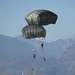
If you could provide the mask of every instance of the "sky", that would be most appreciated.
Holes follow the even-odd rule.
[[[41,9],[45,9],[53,12],[58,15],[58,17],[57,21],[55,25],[53,24],[51,24],[43,27],[46,29],[46,37],[45,41],[49,42],[52,41],[59,39],[66,39],[74,36],[75,34],[75,0],[0,0],[0,34],[6,35],[8,36],[15,37],[19,35],[22,35],[22,32],[21,31],[24,26],[28,25],[28,24],[25,19],[25,16],[29,13],[35,10]]]

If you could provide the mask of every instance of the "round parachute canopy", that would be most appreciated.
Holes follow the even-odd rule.
[[[57,18],[58,16],[54,13],[50,11],[46,10],[36,10],[32,12],[31,12],[28,14],[27,14],[25,18],[29,25],[42,25],[55,24],[57,20]]]
[[[45,31],[44,27],[37,25],[28,25],[24,27],[23,26],[22,32],[22,36],[27,39],[36,38],[44,38],[46,35],[46,29]]]

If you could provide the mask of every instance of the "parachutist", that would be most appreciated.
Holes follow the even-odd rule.
[[[43,57],[44,61],[46,61],[45,57]]]
[[[34,68],[32,68],[32,71],[34,71]]]
[[[43,50],[43,48],[44,44],[42,42],[41,46]]]
[[[34,59],[35,59],[36,55],[34,53],[33,58]]]

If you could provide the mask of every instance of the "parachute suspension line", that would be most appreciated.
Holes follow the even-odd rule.
[[[35,69],[33,67],[32,70],[31,75],[36,75]]]
[[[37,58],[36,57],[36,51],[37,51],[34,47],[33,52],[33,59]]]
[[[45,38],[40,39],[42,40],[41,44],[41,48],[43,49],[41,49],[43,53],[43,60],[46,61],[44,49],[44,45],[43,41]]]
[[[33,51],[33,66],[31,72],[32,70],[32,74],[30,75],[35,75],[34,71],[35,73],[35,62],[37,50],[36,48],[33,48],[32,53]]]

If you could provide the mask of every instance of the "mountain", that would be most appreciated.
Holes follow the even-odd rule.
[[[53,68],[50,69],[53,69],[49,72],[51,72],[51,75],[75,75],[75,44],[73,44],[73,45],[67,48],[66,51],[65,50],[59,59],[58,63],[53,65]]]
[[[32,55],[32,52],[33,46],[32,46],[29,44],[19,40],[15,38],[2,35],[0,35],[0,59],[6,58],[10,58],[13,57],[11,58],[18,56],[16,57],[21,56],[25,56]]]
[[[75,34],[72,39],[75,40]]]
[[[73,44],[73,45],[67,48],[65,52],[63,52],[60,58],[62,60],[71,61],[75,61],[75,44]]]
[[[49,57],[50,58],[51,57],[56,58],[60,58],[61,54],[66,50],[66,48],[74,44],[75,43],[75,39],[74,41],[72,38],[65,39],[67,40],[59,39],[58,39],[55,41],[48,43],[43,40],[42,42],[42,40],[30,39],[26,39],[19,35],[20,36],[15,37],[16,39],[26,42],[31,45],[35,47],[37,50],[39,55],[42,56]],[[41,43],[44,43],[43,53],[41,47]]]
[[[58,40],[49,43],[42,41],[44,44],[44,49],[43,49],[46,56],[46,61],[43,61],[43,58],[40,56],[43,55],[41,50],[40,43],[41,45],[41,41],[39,40],[33,40],[35,39],[29,40],[25,39],[21,37],[20,38],[18,37],[19,38],[15,37],[11,37],[3,35],[0,35],[0,75],[21,75],[23,71],[24,75],[32,75],[32,73],[36,73],[36,75],[75,75],[75,41],[71,38],[65,40],[61,39],[56,39]],[[32,57],[32,50],[35,46],[36,47],[38,51],[38,53],[35,60]],[[32,70],[33,68],[33,72]]]
[[[61,55],[66,49],[67,48],[74,44],[75,42],[74,40],[70,38],[65,40],[61,39],[58,39],[55,41],[48,43],[41,40],[33,39],[26,39],[21,36],[13,37],[6,36],[2,35],[0,35],[0,54],[2,57],[0,58],[5,57],[10,57],[11,56],[12,58],[12,54],[14,56],[18,56],[16,55],[21,56],[32,55],[32,49],[35,48],[37,49],[37,54],[40,56],[44,56],[48,58],[60,58]],[[44,43],[44,47],[42,51],[41,45],[42,41]]]

